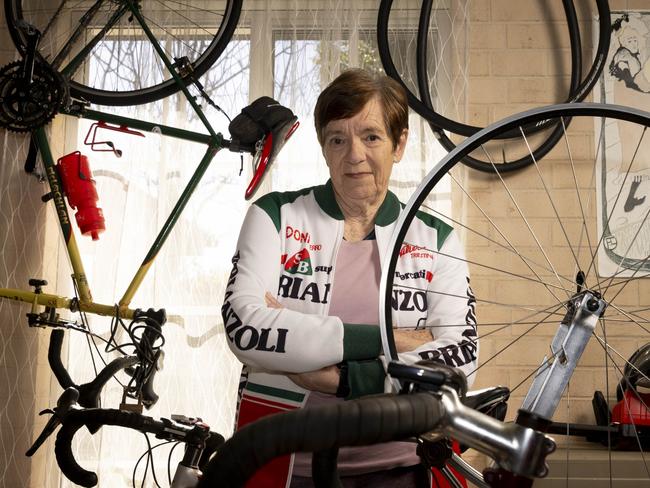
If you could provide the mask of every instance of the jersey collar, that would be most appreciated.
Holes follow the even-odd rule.
[[[330,178],[325,185],[317,186],[314,191],[316,201],[323,211],[332,218],[338,220],[343,220],[344,216],[335,198],[332,182]],[[389,190],[379,209],[375,221],[375,225],[382,226],[386,226],[394,222],[397,218],[400,211],[401,205],[397,197]]]

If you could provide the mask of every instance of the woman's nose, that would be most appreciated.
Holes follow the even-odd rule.
[[[357,163],[362,162],[365,158],[365,147],[362,142],[359,138],[353,137],[350,141],[348,149],[348,160],[352,163]]]

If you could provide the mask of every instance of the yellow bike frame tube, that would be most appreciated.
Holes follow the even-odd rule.
[[[68,255],[70,259],[72,270],[73,268],[73,279],[76,284],[80,303],[92,303],[92,296],[84,269],[82,261],[76,241],[73,233],[72,232],[66,244]]]
[[[44,293],[36,293],[32,291],[27,291],[18,289],[6,288],[0,288],[0,297],[23,302],[55,308],[70,309],[73,302],[72,299],[56,295]]]
[[[125,307],[129,305],[134,296],[145,277],[150,267],[152,266],[155,256],[148,261],[143,262],[137,271],[119,303],[119,307]]]
[[[57,216],[59,220],[61,230],[65,241],[73,272],[73,279],[76,284],[80,302],[85,303],[92,303],[92,297],[77,244],[74,235],[70,218],[63,194],[63,188],[58,174],[55,165],[44,129],[39,127],[34,133],[43,162]]]
[[[66,309],[75,312],[77,310],[104,316],[115,316],[116,310],[115,305],[108,305],[91,302],[82,303],[72,298],[46,293],[39,293],[17,289],[7,288],[0,288],[0,298],[5,298],[17,301],[58,309]],[[132,319],[135,311],[126,307],[119,307],[120,318]]]

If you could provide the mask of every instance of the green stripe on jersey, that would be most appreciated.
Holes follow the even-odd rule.
[[[437,250],[440,250],[445,241],[453,229],[452,227],[438,218],[426,213],[422,211],[416,211],[416,217],[421,221],[428,226],[437,230]]]
[[[259,198],[254,204],[261,208],[268,214],[275,226],[277,231],[280,232],[280,210],[283,205],[293,203],[298,198],[309,193],[315,187],[311,187],[295,191],[281,192],[272,192]]]

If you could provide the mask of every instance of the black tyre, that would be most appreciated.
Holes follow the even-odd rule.
[[[454,121],[438,113],[434,110],[429,91],[429,82],[426,70],[426,38],[431,10],[431,2],[423,1],[419,23],[417,49],[417,82],[419,93],[419,98],[407,88],[393,62],[388,41],[388,26],[392,0],[382,0],[379,11],[377,31],[380,56],[386,73],[398,81],[406,88],[410,107],[428,121],[439,142],[449,152],[456,146],[444,131],[468,137],[482,128]],[[581,45],[578,24],[572,0],[562,0],[567,20],[571,50],[572,66],[570,90],[566,102],[582,101],[590,92],[604,67],[609,48],[611,33],[609,4],[606,0],[596,0],[599,17],[599,33],[598,44],[592,65],[584,79],[580,82],[581,68]],[[562,128],[558,126],[551,130],[547,130],[547,139],[540,143],[531,155],[509,160],[509,155],[504,154],[501,160],[487,161],[475,156],[466,156],[463,162],[474,169],[490,173],[495,173],[494,165],[497,164],[501,173],[518,170],[532,164],[533,158],[540,159],[551,150],[562,137]],[[543,122],[536,126],[523,127],[527,134],[543,130],[549,127],[549,122]],[[511,131],[497,135],[500,139],[516,138],[520,135]]]
[[[38,49],[39,55],[69,80],[71,95],[100,105],[136,105],[150,102],[166,97],[180,89],[167,70],[135,15],[129,11],[126,1],[92,1],[10,0],[5,0],[5,13],[11,37],[19,52],[24,53],[26,44],[23,28],[25,22],[32,25],[42,34]],[[191,71],[193,77],[201,77],[219,57],[232,37],[240,15],[242,0],[222,0],[209,9],[204,9],[205,2],[166,0],[143,0],[136,2],[146,25],[170,60],[186,58],[188,62],[184,76]]]

